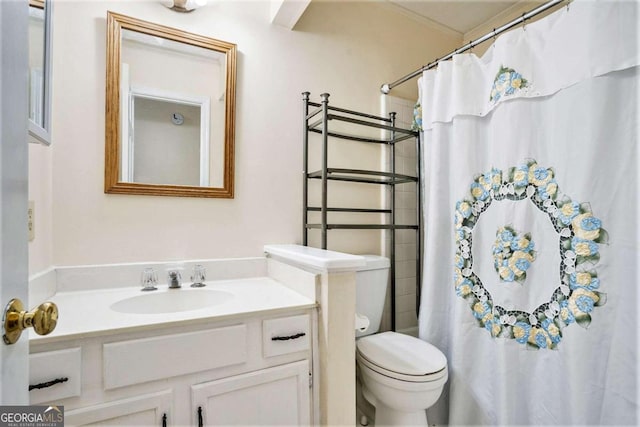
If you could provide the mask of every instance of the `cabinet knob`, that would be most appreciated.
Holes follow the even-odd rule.
[[[7,305],[4,311],[4,331],[3,340],[7,345],[14,344],[20,337],[23,330],[32,327],[37,334],[42,335],[46,335],[50,333],[55,329],[58,318],[58,309],[55,303],[51,302],[44,302],[30,312],[25,311],[23,303],[18,299],[12,299]]]

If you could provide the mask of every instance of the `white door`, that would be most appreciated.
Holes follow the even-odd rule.
[[[4,314],[4,308],[11,299],[18,298],[28,307],[27,294],[28,275],[27,210],[28,186],[28,146],[27,142],[28,128],[28,55],[27,35],[28,23],[28,0],[0,0],[0,204],[0,308]],[[7,345],[0,341],[0,404],[5,405],[10,404],[21,405],[28,404],[28,333],[23,333],[17,344]]]

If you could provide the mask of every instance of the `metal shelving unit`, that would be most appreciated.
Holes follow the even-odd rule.
[[[418,187],[420,180],[420,166],[416,168],[416,176],[397,174],[395,170],[395,157],[396,143],[414,138],[416,142],[416,150],[418,162],[420,158],[419,134],[412,130],[396,127],[396,113],[390,113],[388,117],[381,117],[336,107],[329,105],[329,93],[320,94],[322,101],[318,103],[310,101],[310,92],[303,92],[303,99],[303,245],[308,245],[308,231],[317,228],[321,231],[321,249],[327,249],[327,231],[333,229],[390,230],[390,258],[392,329],[396,330],[395,285],[395,230],[412,229],[416,231],[416,293],[419,302],[420,264],[421,247],[420,242],[421,223],[420,206],[420,191],[417,187],[417,224],[396,224],[395,185],[413,183]],[[389,171],[335,168],[328,167],[329,138],[334,139],[386,145],[389,157]],[[389,193],[389,206],[375,209],[328,207],[328,181],[339,181],[387,186]],[[361,224],[328,223],[328,212],[355,213],[371,213],[384,214],[386,219],[381,222]],[[354,125],[354,129],[363,128],[376,128],[387,132],[388,137],[376,138],[338,131],[330,129],[330,122],[340,122]],[[309,172],[309,133],[321,134],[321,170]],[[320,180],[322,191],[320,206],[309,206],[308,188],[309,180]],[[320,223],[308,223],[308,212],[320,212]]]

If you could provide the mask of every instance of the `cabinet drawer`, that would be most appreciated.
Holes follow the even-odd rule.
[[[271,357],[306,350],[310,348],[310,319],[308,315],[295,316],[265,320],[263,322],[263,357]]]
[[[29,393],[31,404],[58,401],[68,397],[79,396],[81,392],[81,347],[56,351],[36,353],[29,355],[29,386],[40,386],[45,388],[34,388]]]
[[[103,351],[104,373],[104,389],[109,389],[208,370],[222,367],[245,363],[247,359],[247,337],[246,324],[202,331],[117,342],[104,344]]]

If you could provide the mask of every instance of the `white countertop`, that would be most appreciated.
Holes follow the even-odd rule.
[[[365,266],[365,258],[362,256],[349,254],[305,246],[290,244],[284,244],[280,245],[264,245],[264,252],[273,257],[299,265],[326,271],[354,271],[360,267]]]
[[[168,289],[166,285],[158,285],[158,290],[145,293],[138,287],[117,288],[85,291],[59,292],[49,299],[58,306],[59,318],[55,330],[47,336],[40,336],[31,331],[29,333],[30,342],[38,344],[66,339],[108,334],[141,328],[178,325],[187,322],[198,322],[204,320],[221,320],[254,314],[315,307],[316,302],[267,277],[251,278],[205,282],[207,286],[203,288],[191,288],[187,283],[180,289]],[[150,314],[134,314],[118,312],[111,309],[111,305],[122,300],[147,294],[191,292],[195,290],[216,290],[231,293],[233,297],[217,305],[195,310]]]

